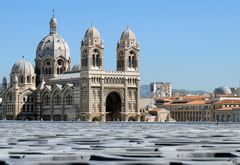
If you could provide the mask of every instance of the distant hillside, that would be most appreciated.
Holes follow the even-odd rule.
[[[209,94],[211,93],[206,91],[200,90],[193,90],[179,89],[173,89],[172,92],[177,92],[191,95],[198,95],[205,94]]]
[[[178,92],[182,94],[191,95],[198,95],[205,94],[209,94],[211,93],[206,91],[200,90],[194,90],[178,89],[172,89],[172,92]],[[149,97],[150,93],[150,85],[144,84],[146,85],[141,85],[140,94],[141,97],[144,98]]]

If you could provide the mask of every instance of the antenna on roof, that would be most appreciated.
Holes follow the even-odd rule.
[[[54,14],[55,10],[53,8],[52,13],[53,11],[53,16],[54,18]]]
[[[24,56],[22,56],[22,59],[24,59]]]

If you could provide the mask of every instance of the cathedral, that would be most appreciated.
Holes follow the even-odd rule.
[[[141,117],[139,110],[140,90],[139,55],[140,48],[134,32],[128,28],[122,32],[120,39],[116,46],[116,62],[117,66],[116,71],[104,71],[104,43],[98,30],[93,26],[87,29],[81,42],[80,49],[81,59],[79,64],[71,67],[71,58],[68,44],[57,32],[57,19],[53,16],[49,22],[50,30],[49,35],[42,39],[36,48],[35,66],[23,58],[13,65],[10,75],[10,83],[4,77],[2,81],[3,100],[2,104],[3,108],[3,118],[7,120],[50,120],[57,121],[66,120],[71,121],[75,120],[88,121],[139,121]]]

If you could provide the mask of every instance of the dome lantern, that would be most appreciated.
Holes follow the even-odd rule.
[[[50,23],[50,34],[56,34],[57,32],[57,21],[55,17],[54,18],[54,14],[53,17],[51,19],[49,25]]]

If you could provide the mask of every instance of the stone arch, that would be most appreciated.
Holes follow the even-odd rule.
[[[115,90],[111,90],[107,92],[105,96],[106,96],[105,101],[105,107],[106,117],[106,121],[119,121],[123,120],[122,113],[124,110],[123,102],[124,104],[123,93],[122,95],[121,91]]]
[[[51,95],[49,91],[47,91],[43,93],[42,96],[42,101],[43,105],[48,106],[50,106],[51,100]]]
[[[131,115],[128,119],[128,121],[137,121],[136,117],[132,116]]]
[[[95,48],[92,53],[93,53],[92,56],[92,66],[94,67],[98,67],[99,69],[102,65],[102,54],[100,50],[96,48]]]
[[[54,106],[58,106],[61,105],[62,101],[62,99],[61,92],[55,92],[54,96],[53,94],[53,100],[52,98],[53,104]]]
[[[42,70],[42,73],[47,74],[52,74],[52,71],[53,63],[51,59],[48,58],[44,60],[44,66]]]
[[[101,117],[93,117],[92,121],[101,121]]]
[[[66,89],[63,93],[63,104],[66,105],[73,105],[73,89],[71,88]]]

